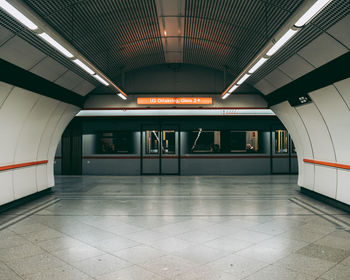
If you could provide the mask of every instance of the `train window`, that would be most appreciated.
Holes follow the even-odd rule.
[[[146,141],[145,142],[146,146],[145,148],[146,154],[158,154],[159,152],[159,131],[155,130],[149,130],[145,132]]]
[[[201,129],[191,132],[190,151],[193,153],[228,153],[251,152],[258,152],[258,131],[204,131]]]
[[[230,152],[258,152],[259,147],[258,146],[258,131],[231,131],[230,136]]]
[[[288,153],[288,132],[285,130],[276,130],[275,133],[275,153],[280,154],[284,154]]]
[[[191,133],[191,152],[196,153],[215,153],[220,152],[220,131],[204,131],[200,128],[199,130],[193,131]]]
[[[98,153],[103,154],[113,154],[120,153],[127,154],[133,152],[131,151],[132,139],[132,133],[128,131],[118,131],[116,132],[103,132],[98,134],[97,137],[97,149]]]
[[[162,132],[162,153],[165,154],[175,154],[175,131],[173,130],[165,130],[163,131]]]

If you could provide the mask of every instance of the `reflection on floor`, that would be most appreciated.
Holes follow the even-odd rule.
[[[13,224],[0,231],[0,279],[58,279],[62,280],[93,279],[153,280],[162,279],[190,280],[243,279],[255,280],[291,279],[295,280],[322,279],[350,279],[350,219],[349,215],[299,194],[295,176],[264,176],[206,177],[151,176],[147,177],[58,177],[54,194],[1,215],[2,226]]]

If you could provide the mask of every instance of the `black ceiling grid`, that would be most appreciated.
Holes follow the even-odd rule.
[[[206,0],[201,1],[191,0],[187,0],[185,11],[185,26],[184,59],[185,63],[197,64],[218,69],[222,71],[227,66],[234,75],[238,75],[262,48],[273,35],[283,24],[303,1],[297,0],[283,1],[283,6],[279,6],[281,1],[239,0],[234,1],[218,0],[214,1]]]
[[[56,1],[24,0],[33,9],[59,33],[69,41],[85,56],[104,73],[108,76],[112,78],[116,76],[122,71],[128,71],[145,66],[165,63],[164,53],[160,33],[156,6],[154,0],[110,0],[60,1]]]
[[[148,66],[165,63],[164,51],[161,37],[155,0],[30,0],[23,0],[61,35],[69,41],[89,60],[104,73],[111,78],[117,77],[123,71],[129,71]],[[300,0],[196,0],[185,0],[183,62],[217,69],[221,71],[228,69],[231,74],[237,76],[251,61],[304,1]],[[248,80],[249,84],[254,84],[273,70],[328,28],[348,14],[350,10],[349,0],[334,0],[313,22],[306,27],[287,45],[275,55]],[[96,80],[52,48],[31,32],[0,11],[1,24],[13,31],[26,40],[73,71],[96,85],[100,84]]]
[[[322,31],[326,31],[328,29],[333,25],[342,19],[350,13],[350,4],[349,0],[334,0],[309,24],[300,32],[285,46],[278,52],[255,73],[252,77],[247,80],[247,82],[254,85],[255,84],[275,69],[299,51],[322,33]]]

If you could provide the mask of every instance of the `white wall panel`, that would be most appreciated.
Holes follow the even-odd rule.
[[[21,168],[13,170],[13,185],[15,197],[15,199],[18,199],[27,196],[36,192],[37,192],[36,181],[36,169],[35,165],[30,167]]]
[[[74,89],[73,87],[73,91],[83,96],[84,96],[93,90],[95,87],[94,85],[85,80],[82,80]]]
[[[37,191],[41,191],[50,187],[52,187],[52,185],[50,185],[48,181],[47,170],[47,164],[44,164],[36,166],[36,171],[35,169],[36,175],[36,183]]]
[[[335,162],[335,156],[333,147],[331,139],[325,123],[317,108],[313,103],[310,103],[305,105],[297,107],[297,110],[302,118],[312,142],[314,157],[317,160],[321,160]]]
[[[266,95],[272,92],[276,89],[270,82],[265,79],[263,79],[254,85],[255,89],[256,88],[260,91],[265,95]]]
[[[39,98],[40,96],[31,92],[16,87],[7,98],[0,111],[0,131],[7,132],[1,134],[0,141],[0,163],[1,165],[13,163],[14,156],[16,148],[16,143],[21,131],[22,126],[32,108]]]
[[[0,111],[3,104],[13,88],[13,86],[9,84],[1,82],[0,83]]]
[[[328,62],[347,52],[349,50],[346,48],[327,34],[323,33],[313,41],[297,53],[304,58],[314,66],[319,67]]]
[[[350,170],[343,170],[339,169],[338,172],[338,182],[337,195],[336,199],[348,204],[350,204]]]
[[[267,80],[277,89],[291,82],[293,80],[289,77],[279,69],[278,68],[274,70],[264,78]]]
[[[284,102],[271,107],[271,108],[276,114],[282,122],[292,137],[297,151],[298,159],[299,160],[303,158],[303,155],[302,142],[296,127],[291,119],[288,114],[289,109],[288,111],[287,107],[291,107],[290,106],[288,102]],[[299,168],[299,178],[302,182],[303,178],[303,170]],[[297,166],[300,166],[300,162],[299,165]]]
[[[295,144],[297,150],[298,160],[298,165],[299,173],[298,184],[305,187],[309,189],[314,189],[314,165],[306,165],[303,161],[304,157],[305,158],[313,159],[313,155],[312,144],[309,137],[304,124],[300,117],[295,108],[291,107],[287,101],[279,104],[272,107],[272,108],[284,124],[291,135]]]
[[[37,153],[37,160],[49,160],[49,154],[48,156],[51,141],[54,133],[61,118],[63,113],[68,105],[64,103],[59,102],[49,117],[49,121],[48,121],[44,130],[41,136],[40,142]],[[39,192],[45,188],[53,186],[49,184],[48,177],[48,164],[42,165],[37,166],[37,186]]]
[[[11,171],[0,171],[1,192],[0,193],[0,205],[7,203],[13,200],[14,200],[13,185],[13,176],[12,172],[14,171],[9,170]]]
[[[46,55],[22,39],[16,36],[9,40],[4,44],[0,48],[0,58],[1,58],[24,69],[28,70],[38,63],[41,60],[46,57]]]
[[[72,71],[69,70],[66,72],[55,81],[55,83],[67,89],[71,90],[79,84],[83,79]]]
[[[333,85],[318,90],[311,93],[309,95],[317,106],[323,117],[327,125],[330,132],[335,150],[337,162],[341,163],[350,164],[350,141],[349,143],[350,135],[350,111],[339,94],[335,87]]]
[[[49,57],[47,57],[41,61],[30,70],[33,73],[46,79],[50,81],[53,81],[59,78],[65,72],[69,69],[59,63],[55,60]]]
[[[301,166],[303,167],[301,167],[303,170],[304,175],[301,182],[301,180],[298,181],[298,185],[304,187],[308,189],[313,190],[315,189],[315,165],[313,164],[305,163],[303,162]]]
[[[335,37],[335,38],[341,42],[349,48],[350,48],[350,30],[349,32],[350,26],[350,15],[348,15],[340,21],[328,29],[328,33]]]
[[[290,115],[290,110],[294,110],[287,101],[284,102],[276,105],[271,107],[271,108],[276,114],[282,122],[290,134],[294,142],[297,151],[298,161],[298,166],[302,166],[302,160],[304,157],[303,141],[299,134],[298,129],[292,119]],[[302,182],[303,180],[303,169],[299,167],[299,178]]]
[[[348,107],[350,108],[350,78],[349,78],[342,81],[338,82],[334,84],[336,88],[341,95]]]
[[[37,160],[47,160],[48,158],[49,146],[51,142],[52,137],[61,118],[63,113],[65,110],[67,105],[65,103],[59,102],[56,106],[55,110],[53,111],[52,111],[51,115],[41,136],[40,142],[37,153]]]
[[[15,35],[7,29],[1,26],[0,27],[0,46],[5,42],[11,38],[11,37]]]
[[[315,186],[314,191],[315,191],[332,198],[336,198],[337,178],[337,172],[336,168],[324,166],[316,165],[315,168]]]
[[[75,115],[79,112],[79,108],[76,107],[72,105],[66,105],[66,108],[61,118],[60,119],[58,124],[52,136],[49,148],[48,156],[47,173],[49,187],[54,185],[54,158],[58,144],[61,139],[62,134],[69,123]]]
[[[306,74],[315,69],[315,67],[313,66],[304,59],[298,55],[294,55],[281,65],[279,67],[281,70],[294,80]]]
[[[59,101],[44,96],[40,96],[39,100],[32,109],[24,121],[22,125],[22,129],[17,143],[16,148],[14,159],[15,162],[22,162],[35,161],[37,158],[37,153],[40,140],[43,132],[51,114],[55,107]]]

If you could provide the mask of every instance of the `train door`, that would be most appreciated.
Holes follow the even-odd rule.
[[[142,127],[141,140],[141,149],[142,153],[141,162],[141,175],[149,175],[153,174],[158,175],[175,175],[179,174],[180,167],[179,150],[179,130],[178,126],[172,125],[145,125]]]
[[[272,174],[296,174],[298,169],[297,162],[297,157],[295,148],[292,140],[287,130],[279,129],[272,131],[272,152],[271,156],[272,170]]]

